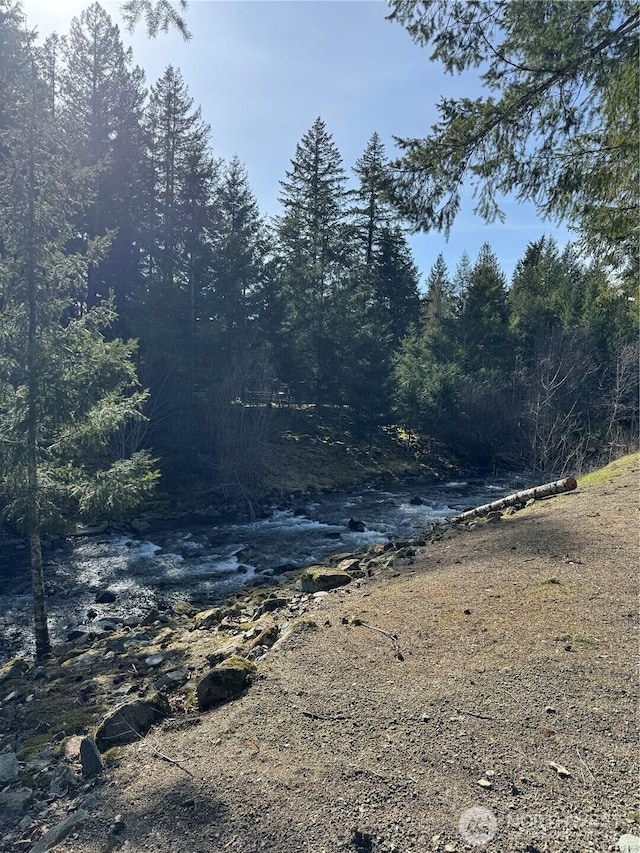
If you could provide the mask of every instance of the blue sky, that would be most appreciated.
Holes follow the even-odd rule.
[[[428,50],[416,46],[402,27],[385,20],[388,9],[384,0],[192,0],[187,17],[194,38],[187,44],[175,33],[148,42],[141,27],[132,37],[124,33],[124,41],[133,47],[134,59],[145,71],[150,86],[170,63],[181,70],[195,103],[201,105],[204,120],[211,125],[211,142],[214,155],[228,159],[236,153],[248,168],[251,185],[264,215],[278,214],[279,180],[284,178],[297,144],[317,116],[321,116],[340,151],[348,172],[364,149],[372,133],[377,130],[391,157],[395,152],[393,136],[423,137],[437,118],[436,103],[441,96],[477,96],[482,90],[476,75],[446,76],[439,65],[429,62]],[[473,261],[484,241],[490,242],[508,278],[529,241],[551,233],[561,246],[571,237],[565,229],[550,222],[542,222],[531,205],[504,199],[505,222],[486,225],[473,211],[473,200],[469,194],[447,241],[438,233],[413,235],[409,239],[423,282],[439,252],[443,253],[451,272],[465,249]],[[64,35],[72,18],[89,5],[85,0],[22,0],[30,25],[44,35],[54,30]],[[119,3],[106,0],[101,4],[116,22],[120,22]]]

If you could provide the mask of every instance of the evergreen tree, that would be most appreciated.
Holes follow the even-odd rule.
[[[376,132],[369,141],[363,154],[356,162],[353,171],[358,180],[358,187],[351,192],[355,199],[355,203],[352,213],[354,219],[356,232],[362,248],[362,257],[365,267],[371,266],[374,262],[375,251],[382,233],[387,233],[395,219],[395,215],[391,209],[388,199],[391,182],[391,175],[383,144]]]
[[[391,174],[383,145],[377,133],[374,132],[363,154],[357,161],[353,171],[358,179],[358,186],[352,193],[356,203],[351,211],[356,239],[359,246],[357,276],[361,288],[370,291],[369,297],[376,307],[379,323],[387,326],[391,334],[392,342],[395,347],[407,331],[409,324],[415,320],[419,302],[418,289],[418,274],[405,238],[397,222],[397,216],[391,207],[388,198],[391,181]]]
[[[133,65],[131,50],[124,50],[118,28],[98,3],[94,3],[72,21],[69,34],[61,43],[64,63],[60,76],[60,110],[71,154],[82,168],[87,168],[92,191],[88,200],[74,218],[77,234],[74,248],[82,250],[83,244],[106,232],[113,232],[108,254],[100,264],[90,264],[88,272],[88,301],[90,305],[97,303],[111,291],[115,294],[117,308],[122,313],[129,312],[132,293],[139,287],[141,227],[143,215],[143,199],[146,189],[143,170],[145,142],[141,124],[145,96],[143,72]]]
[[[15,34],[20,62],[17,74],[12,74],[11,101],[6,113],[13,119],[0,128],[3,168],[0,175],[0,481],[9,501],[6,511],[29,538],[36,648],[38,659],[50,651],[45,600],[41,540],[44,531],[63,524],[70,513],[115,515],[136,503],[154,482],[149,455],[142,453],[116,460],[108,451],[108,436],[128,419],[139,417],[143,397],[138,391],[132,359],[133,345],[119,340],[106,341],[104,331],[114,319],[111,305],[87,308],[85,296],[86,264],[105,250],[104,240],[94,240],[88,245],[89,257],[66,254],[66,247],[73,230],[66,215],[69,204],[80,200],[83,182],[73,170],[59,128],[52,115],[49,91],[38,76],[36,57],[28,37]],[[0,23],[4,31],[6,17]]]
[[[58,100],[60,88],[60,66],[61,40],[57,33],[54,32],[48,36],[42,46],[38,51],[38,62],[40,70],[40,75],[48,93],[48,108],[53,116],[55,115],[58,108]]]
[[[149,288],[154,288],[160,297],[183,306],[172,311],[182,313],[184,321],[193,325],[197,311],[198,291],[204,280],[202,264],[208,261],[208,246],[210,242],[211,202],[217,171],[217,163],[213,160],[208,147],[209,127],[202,121],[200,108],[195,108],[180,72],[169,65],[163,75],[151,89],[145,120],[149,144],[149,160],[153,178],[153,194],[147,219],[148,274]]]
[[[266,272],[267,241],[265,227],[249,183],[246,170],[236,156],[224,166],[215,195],[216,225],[212,253],[212,272],[211,285],[207,293],[207,306],[203,318],[209,328],[208,343],[214,360],[208,381],[217,385],[222,395],[221,405],[227,405],[229,401],[244,395],[247,390],[262,390],[266,383],[270,389],[273,382],[272,369],[269,365],[267,342],[262,336],[258,315],[265,310],[264,301],[268,288]]]
[[[369,271],[372,288],[372,295],[376,308],[375,312],[382,328],[386,327],[391,334],[391,344],[395,348],[406,333],[410,324],[418,318],[420,303],[418,287],[418,272],[404,235],[398,227],[390,227],[381,229]]]
[[[453,285],[450,279],[444,256],[440,253],[431,269],[427,279],[427,291],[423,299],[423,318],[426,323],[437,322],[453,313]]]
[[[433,363],[444,364],[455,361],[456,355],[456,326],[459,309],[459,303],[454,294],[454,284],[450,279],[447,267],[442,254],[440,254],[431,269],[427,279],[427,291],[423,300],[422,316],[423,336]],[[458,268],[458,275],[461,275],[466,255]]]
[[[185,20],[179,12],[186,10],[188,6],[187,0],[176,0],[176,4],[168,0],[125,0],[121,4],[121,10],[129,31],[133,31],[140,19],[144,19],[148,36],[153,39],[161,32],[167,32],[173,27],[179,31],[185,40],[189,40],[191,36]]]
[[[444,257],[440,253],[431,269],[427,281],[427,292],[423,300],[420,322],[411,327],[394,359],[395,392],[396,408],[404,423],[413,429],[419,429],[425,434],[447,439],[455,407],[455,387],[459,379],[459,368],[456,362],[456,328],[457,306]]]
[[[215,197],[217,216],[217,224],[214,249],[214,286],[213,290],[214,312],[224,333],[235,338],[238,350],[242,350],[248,341],[246,335],[250,320],[256,311],[253,304],[260,286],[262,261],[265,251],[264,227],[257,203],[250,187],[246,170],[236,155],[224,168]]]
[[[288,357],[281,368],[286,379],[295,383],[304,397],[320,402],[339,397],[343,364],[341,360],[341,322],[345,316],[343,298],[348,264],[345,175],[340,154],[323,121],[318,118],[296,147],[296,154],[286,175],[287,180],[281,182],[282,192],[280,198],[284,211],[278,222],[278,247],[281,255],[282,285],[286,306],[286,314],[281,334],[286,342]]]
[[[405,238],[397,223],[397,218],[388,201],[391,176],[384,148],[378,134],[374,133],[353,169],[358,182],[351,194],[354,201],[351,214],[355,253],[352,263],[349,306],[351,329],[348,338],[347,356],[351,369],[346,378],[346,395],[357,416],[369,429],[388,418],[391,412],[391,358],[412,322],[416,320],[419,307],[418,274]]]
[[[202,121],[200,108],[195,108],[179,71],[169,66],[151,90],[145,121],[149,144],[148,163],[152,178],[152,188],[144,220],[144,281],[139,320],[143,362],[148,373],[154,404],[165,410],[164,427],[156,438],[165,455],[181,453],[195,444],[197,427],[194,411],[201,358],[210,359],[202,352],[210,333],[200,328],[201,317],[210,316],[206,311],[212,276],[212,249],[216,223],[216,214],[213,201],[218,175],[218,165],[208,147],[209,127]]]
[[[0,0],[0,132],[5,131],[15,126],[18,114],[17,109],[18,91],[23,79],[25,59],[25,52],[30,42],[24,31],[24,20],[20,4],[11,0]],[[0,150],[0,156],[5,157],[9,151],[4,145]]]
[[[461,294],[462,304],[458,325],[461,365],[466,373],[480,375],[506,371],[512,361],[513,353],[509,332],[509,312],[507,298],[506,279],[490,246],[485,243],[470,274],[466,290]]]
[[[479,213],[490,220],[500,215],[498,195],[515,192],[518,198],[532,200],[543,215],[566,219],[581,228],[592,246],[610,255],[612,262],[637,251],[638,123],[638,32],[640,13],[633,0],[593,0],[577,3],[486,0],[470,3],[460,0],[392,0],[392,18],[405,26],[416,43],[434,48],[431,59],[440,61],[447,72],[458,75],[468,69],[482,68],[481,78],[489,94],[478,98],[442,98],[439,104],[440,119],[427,139],[399,141],[405,152],[399,164],[398,202],[417,227],[449,229],[458,211],[462,186],[475,185]]]

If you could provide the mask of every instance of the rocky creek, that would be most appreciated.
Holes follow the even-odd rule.
[[[356,553],[375,543],[411,539],[441,519],[528,485],[521,475],[509,475],[493,482],[461,481],[438,484],[414,481],[384,488],[372,487],[347,494],[325,496],[287,508],[272,507],[265,518],[248,523],[180,526],[133,535],[118,532],[65,540],[48,551],[45,570],[50,628],[54,641],[61,641],[75,630],[112,631],[119,623],[135,622],[154,609],[161,613],[182,601],[201,608],[221,602],[243,587],[277,583],[280,577],[340,553]],[[26,547],[0,553],[0,664],[18,653],[32,655],[30,582]]]

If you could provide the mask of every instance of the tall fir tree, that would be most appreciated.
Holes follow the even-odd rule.
[[[344,291],[348,265],[348,242],[345,175],[340,154],[322,119],[318,118],[296,147],[295,156],[281,186],[282,215],[278,221],[278,246],[281,256],[281,283],[286,305],[284,325],[281,333],[286,343],[287,356],[281,368],[286,378],[297,386],[300,395],[317,402],[335,401],[340,395],[341,373],[341,321],[344,316]]]
[[[3,156],[0,185],[0,482],[9,499],[5,512],[29,538],[36,653],[39,659],[50,653],[45,596],[41,540],[44,531],[63,527],[69,515],[116,514],[140,500],[155,480],[148,454],[140,453],[116,460],[107,447],[110,434],[129,419],[139,417],[143,396],[138,392],[132,357],[134,346],[117,339],[107,342],[104,333],[114,318],[112,306],[86,306],[86,265],[106,250],[106,240],[95,239],[88,244],[89,257],[66,252],[74,229],[66,216],[70,202],[81,202],[85,181],[73,168],[60,127],[53,116],[48,89],[39,76],[37,57],[28,35],[17,35],[18,72],[12,75],[10,119],[0,127],[0,146]]]
[[[260,287],[263,258],[266,251],[264,224],[245,169],[238,157],[234,156],[225,166],[215,195],[217,222],[214,246],[213,275],[213,310],[223,332],[230,338],[234,339],[234,348],[242,352],[248,341],[247,334],[250,321],[255,314],[255,301]]]
[[[443,255],[439,254],[427,277],[427,290],[421,305],[420,321],[411,326],[394,358],[395,396],[397,413],[410,428],[419,428],[426,434],[444,439],[449,431],[454,412],[455,386],[459,378],[459,368],[456,362],[456,328],[458,303],[453,293],[453,287]]]
[[[353,170],[358,182],[357,187],[351,193],[355,203],[352,211],[356,232],[361,248],[361,255],[366,268],[374,263],[374,253],[382,233],[387,232],[395,220],[388,198],[391,182],[391,174],[384,146],[378,134],[374,133],[370,139],[361,157],[357,160]]]
[[[144,278],[139,319],[143,362],[148,373],[154,403],[165,412],[164,425],[157,437],[167,456],[176,456],[194,444],[197,427],[194,409],[201,355],[199,325],[212,277],[212,248],[217,216],[213,202],[219,166],[209,150],[209,126],[202,120],[200,107],[195,107],[179,70],[169,65],[159,80],[152,86],[145,121],[148,143],[148,166],[151,176],[151,189],[144,220]]]
[[[70,153],[80,167],[85,169],[91,189],[89,198],[74,217],[77,235],[74,248],[81,250],[84,243],[107,231],[112,233],[111,245],[103,261],[88,265],[88,303],[94,305],[113,291],[121,315],[129,315],[131,298],[140,283],[140,250],[143,201],[145,191],[144,160],[145,140],[141,124],[145,95],[143,71],[133,65],[132,52],[124,49],[118,28],[98,3],[94,3],[72,21],[69,33],[62,41],[62,66],[59,76],[59,107]],[[56,89],[55,77],[49,85]]]
[[[461,364],[465,372],[478,375],[505,371],[512,360],[513,353],[509,332],[509,312],[507,298],[506,279],[489,244],[485,242],[469,275],[466,290],[461,294],[462,304],[458,326]]]

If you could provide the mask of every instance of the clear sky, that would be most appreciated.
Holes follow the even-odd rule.
[[[186,44],[176,32],[149,42],[141,26],[133,36],[123,33],[124,42],[133,46],[134,61],[144,69],[150,86],[170,63],[180,68],[194,101],[202,107],[203,119],[210,125],[213,155],[229,159],[236,153],[248,168],[250,183],[264,215],[278,214],[279,180],[284,178],[297,144],[318,115],[323,119],[341,153],[348,173],[375,130],[382,137],[389,157],[396,153],[393,136],[424,137],[437,118],[436,104],[440,96],[478,96],[482,91],[475,75],[450,77],[428,59],[428,50],[416,46],[402,27],[384,19],[389,10],[384,0],[191,0],[187,18],[194,38]],[[554,235],[561,247],[571,236],[552,222],[541,222],[532,205],[504,200],[505,224],[486,225],[473,211],[473,200],[469,195],[447,241],[438,233],[415,235],[409,238],[423,282],[439,252],[443,253],[451,272],[465,249],[474,261],[483,242],[490,242],[508,278],[529,241],[546,234]],[[53,30],[64,35],[72,18],[90,4],[84,0],[22,0],[29,24],[44,36]],[[116,22],[121,22],[118,1],[106,0],[101,4]]]

